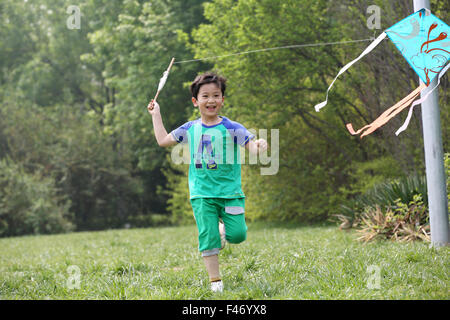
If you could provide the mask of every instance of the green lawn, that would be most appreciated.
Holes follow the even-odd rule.
[[[355,233],[339,231],[336,226],[294,226],[257,223],[249,225],[247,241],[238,245],[227,245],[220,255],[221,269],[225,287],[224,294],[214,294],[209,291],[208,277],[197,249],[197,232],[195,226],[86,232],[45,236],[35,236],[0,239],[0,299],[450,299],[449,287],[450,253],[449,248],[430,248],[428,243],[397,243],[386,241],[363,244],[356,241]]]

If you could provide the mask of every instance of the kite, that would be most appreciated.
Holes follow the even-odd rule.
[[[445,73],[450,67],[447,63],[450,57],[450,29],[448,25],[435,16],[427,9],[421,9],[387,29],[374,40],[357,58],[346,65],[341,69],[327,90],[326,100],[316,105],[315,109],[317,112],[327,104],[329,91],[338,77],[347,70],[355,63],[371,51],[382,41],[388,36],[393,43],[421,79],[419,87],[414,90],[410,94],[380,115],[376,120],[360,129],[355,131],[351,123],[346,125],[348,131],[353,135],[361,134],[360,138],[370,134],[385,124],[410,105],[410,109],[408,115],[403,125],[396,131],[396,135],[405,130],[408,125],[412,115],[413,107],[423,102],[436,87],[440,85],[440,80]],[[418,100],[414,101],[422,92],[430,86],[435,77],[438,77],[437,84]]]

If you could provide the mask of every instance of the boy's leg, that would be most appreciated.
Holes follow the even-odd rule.
[[[206,256],[203,257],[204,263],[209,276],[210,282],[220,281],[221,279],[219,267],[219,261],[217,253],[216,255]]]
[[[237,244],[242,242],[246,240],[247,228],[244,215],[245,209],[245,198],[239,198],[237,199],[229,199],[225,201],[225,205],[222,209],[220,216],[225,224],[225,232],[226,240],[231,243]]]
[[[219,220],[220,204],[214,199],[206,198],[192,199],[191,204],[193,209],[198,231],[199,250],[201,253],[211,282],[220,280],[220,276],[218,258],[219,249],[221,248],[221,243],[219,230],[218,226]]]

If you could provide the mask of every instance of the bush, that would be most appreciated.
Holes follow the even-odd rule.
[[[368,209],[375,209],[378,207],[384,211],[391,207],[396,206],[398,202],[408,204],[415,200],[415,196],[420,195],[423,203],[426,208],[428,208],[428,202],[426,180],[425,176],[412,175],[414,176],[403,177],[392,181],[380,183],[371,188],[364,194],[350,201],[348,205],[342,205],[341,210],[342,214],[335,215],[342,223],[341,228],[347,228],[356,226],[361,220],[361,215]]]
[[[131,228],[142,228],[155,227],[168,226],[172,225],[172,217],[168,214],[160,214],[152,213],[154,214],[149,214],[143,215],[145,214],[130,217],[128,223],[124,225],[126,229],[128,227]]]
[[[377,238],[381,238],[402,241],[408,241],[419,240],[430,241],[430,234],[429,217],[427,208],[423,203],[421,195],[414,195],[414,200],[407,204],[402,203],[399,199],[395,201],[395,206],[389,207],[384,212],[378,205],[374,208],[368,207],[361,218],[360,228],[356,231],[362,235],[357,239],[366,242]]]
[[[427,188],[425,176],[413,175],[415,176],[403,177],[394,181],[386,183],[382,183],[376,186],[365,194],[363,201],[371,206],[376,203],[385,207],[393,205],[399,198],[402,203],[411,203],[416,195],[422,195],[425,206],[428,206]]]
[[[195,223],[192,208],[190,202],[190,197],[188,185],[188,164],[178,165],[174,164],[167,155],[167,167],[162,170],[167,179],[167,184],[166,189],[159,188],[158,193],[168,197],[168,210],[170,214],[170,223],[174,225],[187,225]]]
[[[67,232],[73,230],[74,227],[70,220],[71,216],[69,210],[70,202],[64,198],[59,196],[53,179],[48,177],[42,177],[39,173],[33,174],[26,173],[22,166],[13,163],[9,159],[0,160],[0,237],[34,234],[45,234]]]
[[[32,106],[23,107],[12,104],[7,106],[2,106],[2,112],[5,116],[1,120],[3,135],[7,137],[8,155],[15,163],[19,163],[30,172],[41,169],[40,174],[56,182],[55,187],[71,201],[70,211],[74,214],[73,222],[76,226],[76,231],[97,230],[112,228],[120,228],[136,215],[152,212],[162,212],[155,195],[148,196],[152,190],[146,189],[142,180],[146,179],[149,186],[158,183],[158,177],[149,172],[136,171],[128,137],[126,132],[110,134],[104,127],[98,125],[102,117],[91,112],[85,113],[80,107],[50,106],[43,108]],[[28,116],[32,113],[33,117]]]

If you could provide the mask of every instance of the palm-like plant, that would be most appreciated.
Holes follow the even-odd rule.
[[[360,240],[368,241],[380,234],[387,232],[386,237],[401,238],[405,235],[409,234],[413,238],[421,238],[426,239],[427,234],[425,229],[417,230],[413,228],[418,223],[409,221],[411,214],[408,216],[403,215],[406,220],[398,219],[399,215],[399,210],[406,213],[412,205],[415,209],[420,198],[420,207],[426,211],[428,207],[428,202],[426,180],[425,176],[412,175],[395,180],[378,184],[364,194],[355,198],[347,205],[341,205],[342,214],[333,215],[341,222],[340,229],[347,229],[359,226],[364,226],[362,230],[363,235]],[[422,214],[419,223],[420,226],[424,226],[425,221],[423,221],[424,214]],[[398,212],[394,216],[393,212]]]

